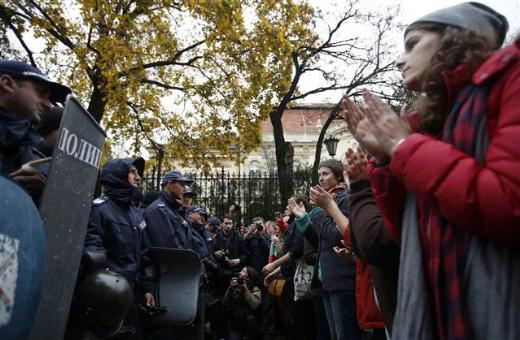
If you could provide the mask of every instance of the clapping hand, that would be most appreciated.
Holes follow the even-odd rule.
[[[365,90],[363,94],[365,105],[362,109],[349,98],[345,95],[342,100],[343,112],[339,115],[344,118],[347,123],[349,130],[357,141],[361,145],[373,156],[380,161],[387,159],[392,155],[400,141],[408,136],[411,132],[411,128],[405,116],[407,111],[401,109],[401,116],[397,115],[394,111],[377,96]]]
[[[315,186],[310,188],[310,200],[317,206],[325,210],[326,210],[335,203],[332,195],[320,186]]]
[[[307,212],[303,203],[303,202],[296,203],[296,201],[292,198],[291,197],[288,201],[288,206],[290,213],[297,217],[301,217],[300,218],[306,215],[308,213]]]
[[[367,156],[365,152],[360,148],[355,151],[349,148],[346,153],[346,160],[347,160],[344,164],[344,169],[347,173],[350,181],[362,180],[369,179],[366,171],[367,160]]]

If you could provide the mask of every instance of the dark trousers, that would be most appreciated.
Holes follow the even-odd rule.
[[[353,292],[345,291],[335,291],[331,292],[324,292],[322,297],[326,316],[328,321],[331,334],[333,340],[361,340],[361,331],[358,326],[356,312],[356,304],[355,295]]]
[[[306,340],[312,340],[316,339],[316,324],[314,314],[314,308],[311,300],[306,300],[294,301],[294,284],[293,280],[289,279],[285,283],[282,293],[282,301],[286,324],[286,340],[297,340],[301,339]]]
[[[316,340],[331,340],[330,330],[329,329],[329,325],[326,316],[323,301],[321,296],[313,296],[312,300],[314,308],[314,312],[316,323]]]
[[[261,329],[263,335],[264,333],[264,338],[268,339],[273,336],[275,332],[276,316],[276,298],[268,292],[266,288],[262,285],[261,289],[262,299],[261,305],[262,309],[262,322]]]

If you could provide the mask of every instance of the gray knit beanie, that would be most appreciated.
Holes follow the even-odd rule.
[[[435,11],[420,18],[412,23],[428,22],[449,25],[465,29],[484,33],[488,33],[496,37],[497,45],[501,46],[504,41],[509,26],[506,18],[502,15],[486,5],[476,2],[467,2]],[[407,27],[405,34],[409,31]]]

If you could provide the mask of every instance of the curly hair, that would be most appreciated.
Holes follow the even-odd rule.
[[[462,29],[457,27],[433,23],[420,22],[410,25],[406,31],[419,30],[432,31],[440,34],[441,38],[439,50],[432,56],[431,66],[424,72],[421,87],[423,94],[416,101],[414,106],[421,116],[421,122],[419,126],[419,130],[431,133],[437,133],[441,131],[445,120],[449,112],[446,90],[442,74],[445,71],[453,70],[462,63],[467,64],[465,79],[469,80],[474,72],[491,52],[499,48],[496,37],[488,36],[480,32]]]

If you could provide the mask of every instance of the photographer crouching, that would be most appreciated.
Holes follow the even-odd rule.
[[[239,340],[246,335],[248,339],[254,339],[259,337],[258,330],[258,323],[259,307],[261,303],[261,291],[255,284],[258,280],[258,272],[252,267],[244,267],[238,274],[238,276],[232,278],[222,300],[223,306],[227,309],[229,317],[229,340]]]

